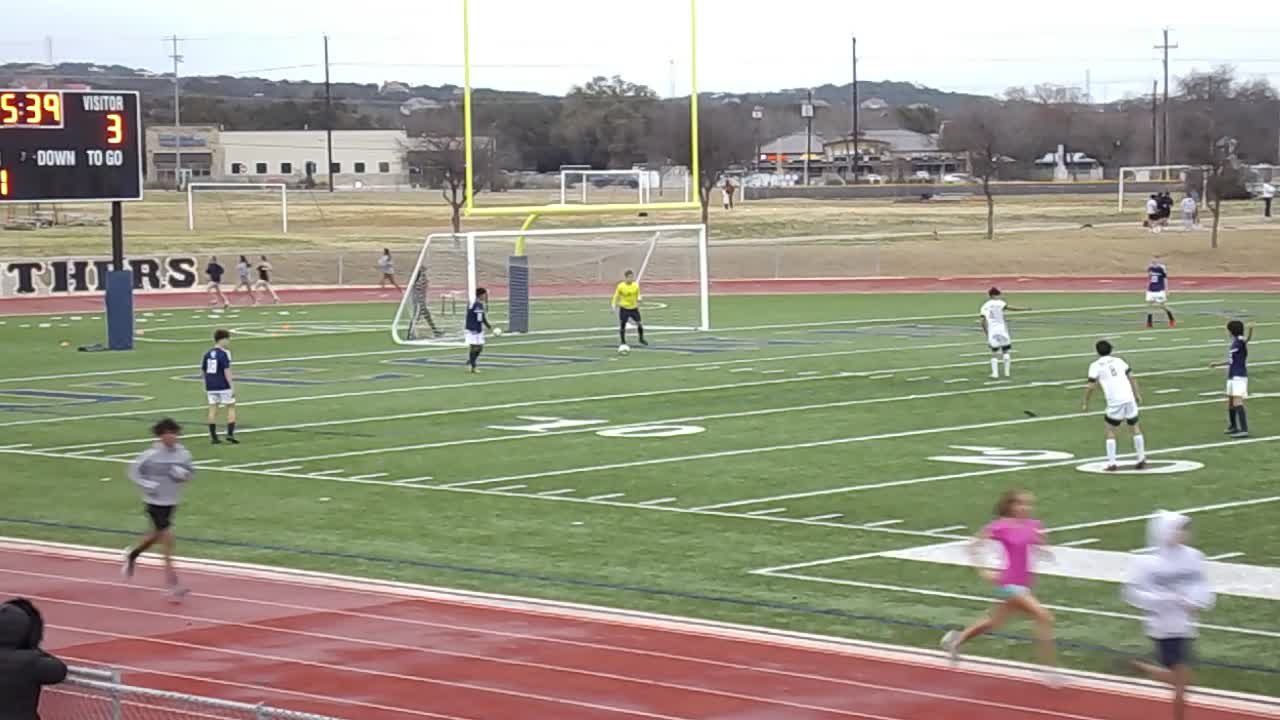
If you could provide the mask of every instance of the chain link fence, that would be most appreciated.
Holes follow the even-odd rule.
[[[245,704],[180,693],[130,686],[123,683],[119,672],[84,668],[71,668],[66,682],[44,689],[39,710],[42,720],[339,720],[335,718],[274,708],[264,704]]]

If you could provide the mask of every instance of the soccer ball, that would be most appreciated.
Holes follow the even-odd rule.
[[[618,353],[622,355],[627,355],[630,351],[630,346],[624,343],[618,346]]]
[[[502,335],[502,331],[501,327],[494,327],[493,330],[493,334],[494,336],[498,336]]]

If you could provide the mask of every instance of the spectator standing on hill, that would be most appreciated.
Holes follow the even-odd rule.
[[[38,609],[28,600],[17,598],[0,605],[0,720],[40,720],[38,708],[43,686],[61,683],[67,677],[67,667],[63,661],[41,649],[43,638],[44,621]]]
[[[1260,194],[1264,205],[1264,217],[1269,219],[1272,216],[1271,211],[1272,204],[1276,191],[1274,186],[1269,182],[1264,182],[1262,186]]]
[[[729,210],[735,208],[734,199],[734,195],[736,191],[736,187],[730,178],[726,177],[723,184],[722,195],[723,199],[724,209]]]
[[[1145,204],[1146,219],[1144,221],[1144,226],[1149,228],[1152,233],[1160,233],[1160,227],[1159,204],[1157,194],[1152,194],[1147,200]]]

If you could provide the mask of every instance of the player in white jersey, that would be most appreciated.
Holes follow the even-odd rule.
[[[1104,417],[1106,432],[1107,471],[1118,471],[1116,429],[1123,423],[1127,424],[1132,432],[1136,461],[1135,468],[1140,470],[1146,467],[1144,438],[1139,423],[1139,404],[1141,397],[1137,382],[1125,360],[1112,356],[1112,346],[1107,340],[1099,340],[1095,346],[1099,358],[1090,365],[1088,372],[1088,381],[1081,409],[1087,412],[1090,399],[1096,388],[1101,387],[1106,401],[1106,409]]]
[[[1011,377],[1011,359],[1012,340],[1005,318],[1005,311],[1025,311],[1031,308],[1014,307],[1005,302],[998,288],[993,287],[988,291],[989,300],[980,307],[981,324],[987,336],[987,341],[992,353],[991,364],[991,378],[999,379],[1000,360],[1003,359],[1005,377]]]

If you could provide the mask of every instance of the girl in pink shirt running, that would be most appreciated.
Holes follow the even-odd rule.
[[[1034,580],[1031,564],[1031,553],[1044,545],[1043,525],[1032,517],[1034,497],[1024,490],[1010,490],[1003,494],[996,508],[997,518],[989,524],[974,538],[969,547],[970,556],[981,577],[993,583],[997,603],[987,616],[960,632],[950,631],[943,637],[942,646],[957,662],[961,645],[973,638],[1001,627],[1015,613],[1021,612],[1032,618],[1035,623],[1042,662],[1051,668],[1056,664],[1052,614],[1037,601],[1031,590]],[[1002,546],[1006,559],[1005,567],[997,572],[984,567],[979,553],[986,541],[995,541]],[[1057,684],[1056,675],[1051,675],[1049,684]]]

